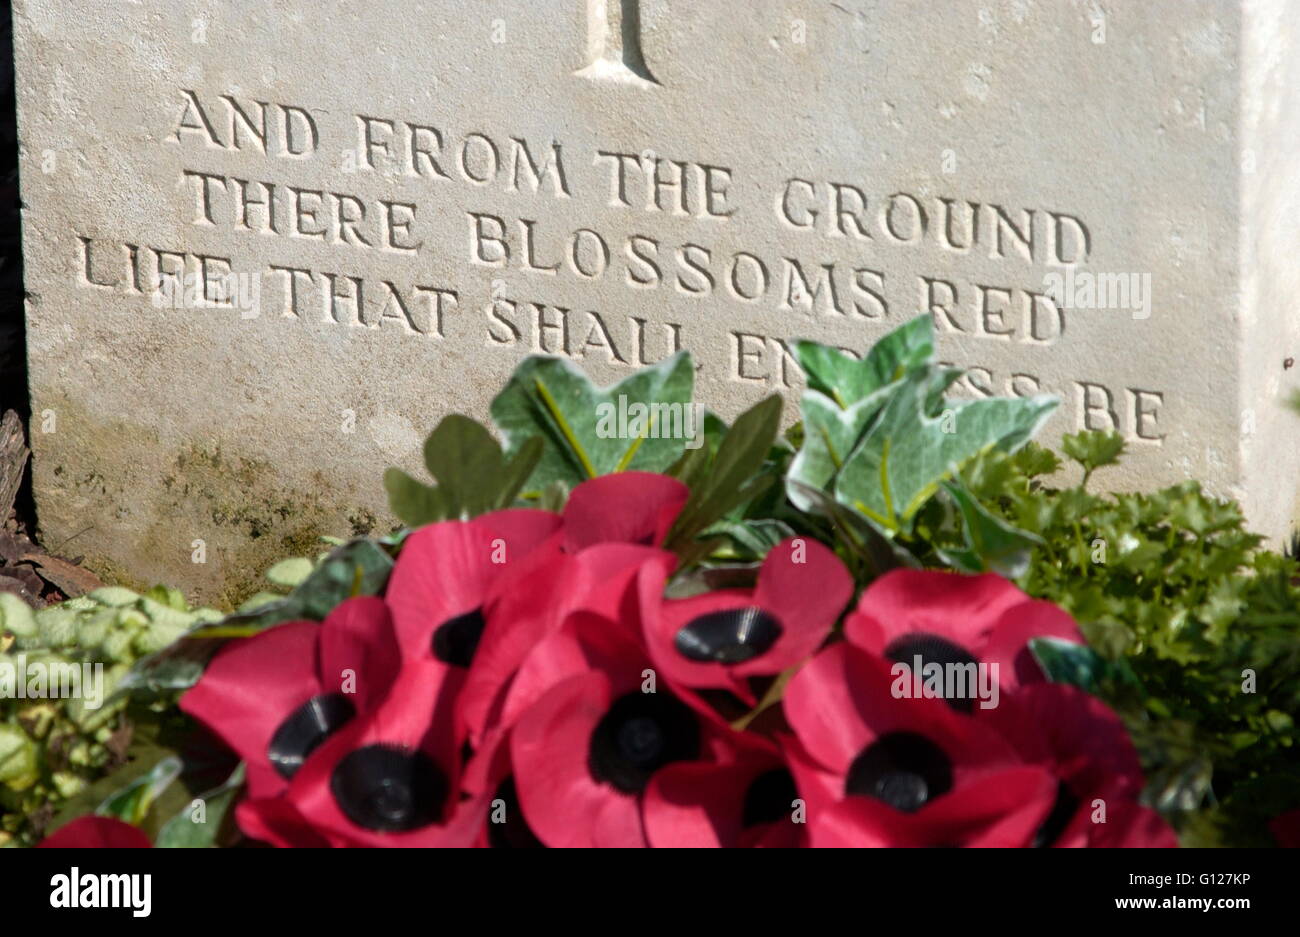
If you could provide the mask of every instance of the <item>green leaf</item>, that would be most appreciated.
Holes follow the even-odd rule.
[[[198,799],[203,802],[203,813],[202,822],[196,822],[194,810],[195,805],[193,800],[162,825],[154,845],[159,848],[209,848],[215,845],[224,821],[244,784],[245,776],[245,766],[242,762],[222,785],[201,795]]]
[[[1062,437],[1061,447],[1066,456],[1080,464],[1085,472],[1085,479],[1099,467],[1117,463],[1125,447],[1125,441],[1119,433],[1111,431],[1084,431],[1074,434],[1068,434]]]
[[[174,755],[167,755],[155,763],[147,772],[131,781],[104,800],[94,812],[99,815],[113,817],[132,825],[138,825],[143,822],[155,800],[181,774],[182,760]]]
[[[760,560],[779,542],[794,535],[794,530],[785,523],[776,519],[737,520],[722,520],[711,525],[700,534],[707,538],[722,536],[729,538],[735,547],[725,559],[732,562],[747,562]]]
[[[311,560],[299,557],[282,560],[271,567],[265,574],[267,580],[275,585],[291,589],[299,585],[311,574],[313,567]]]
[[[761,479],[758,485],[752,483],[762,469],[779,429],[782,405],[781,397],[774,395],[766,398],[739,416],[720,443],[707,475],[693,489],[668,538],[669,549],[678,549],[690,542],[702,531],[735,507],[753,500],[776,479],[770,478]]]
[[[398,468],[390,467],[384,472],[383,481],[391,512],[409,526],[416,527],[453,517],[454,511],[444,491],[439,488],[422,483]]]
[[[991,445],[1012,451],[1034,435],[1058,403],[1052,397],[998,398],[950,402],[947,410],[934,417],[924,411],[935,378],[928,372],[918,372],[905,379],[842,468],[835,483],[835,497],[888,530],[907,531],[916,512],[958,466]]]
[[[115,689],[107,703],[135,690],[155,692],[188,688],[198,682],[208,661],[228,638],[251,636],[279,623],[303,619],[321,621],[345,599],[359,595],[373,596],[382,593],[393,568],[393,558],[383,543],[359,537],[332,551],[296,589],[283,599],[247,612],[237,612],[222,619],[193,629],[177,642],[137,661]]]
[[[847,409],[840,408],[833,400],[815,391],[806,391],[801,398],[803,425],[803,443],[789,469],[786,484],[788,497],[798,509],[811,512],[815,507],[807,490],[831,490],[836,477],[898,385],[891,385],[857,401]]]
[[[957,507],[963,522],[965,548],[961,550],[937,550],[942,559],[960,571],[970,573],[995,572],[1009,579],[1018,579],[1027,571],[1034,547],[1044,544],[1040,537],[1017,528],[991,513],[961,483],[945,482],[942,486]]]
[[[796,356],[805,374],[809,388],[826,396],[843,409],[847,409],[889,384],[899,380],[912,371],[925,368],[932,362],[934,351],[932,318],[926,314],[910,320],[886,335],[874,344],[862,360],[836,348],[809,341],[794,342]]]
[[[436,488],[424,484],[393,467],[385,473],[384,482],[392,511],[406,524],[413,527],[451,518],[466,519],[513,504],[542,456],[543,444],[539,437],[523,440],[511,459],[506,459],[499,445],[488,430],[468,417],[454,414],[443,419],[429,436],[424,446],[424,459],[429,473],[438,483]]]
[[[893,568],[919,568],[923,565],[917,558],[893,537],[893,532],[885,529],[857,511],[834,500],[832,496],[822,489],[806,486],[796,480],[791,483],[800,487],[800,492],[811,504],[811,510],[829,520],[835,533],[851,554],[866,564],[873,578]]]
[[[529,438],[540,436],[546,445],[529,486],[539,491],[559,480],[571,487],[589,478],[626,470],[661,472],[673,465],[685,449],[695,372],[689,353],[680,352],[653,366],[643,369],[608,388],[597,388],[571,360],[534,356],[521,363],[502,392],[493,400],[490,411],[511,455],[519,453]]]
[[[1032,638],[1028,643],[1031,652],[1050,680],[1075,686],[1095,695],[1106,696],[1120,687],[1142,693],[1142,684],[1125,660],[1110,661],[1102,657],[1092,648],[1053,637]]]

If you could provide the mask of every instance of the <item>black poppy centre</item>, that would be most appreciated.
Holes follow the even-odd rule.
[[[435,658],[445,663],[466,668],[470,666],[486,624],[481,609],[475,609],[469,612],[449,619],[435,629],[432,638],[432,651]]]
[[[885,656],[892,661],[914,667],[916,660],[920,660],[922,668],[934,663],[946,673],[951,672],[950,668],[961,668],[963,672],[975,674],[979,663],[976,657],[964,648],[943,637],[928,633],[919,632],[904,635],[891,642],[885,649]],[[975,699],[973,692],[969,696],[946,696],[945,700],[953,710],[969,713],[973,711]]]
[[[376,744],[357,749],[340,760],[331,776],[331,791],[340,809],[357,826],[378,832],[409,832],[436,822],[449,789],[446,777],[432,759],[422,752],[395,746]]]
[[[316,695],[301,705],[283,721],[271,737],[267,752],[268,759],[281,778],[291,779],[312,752],[330,736],[356,714],[352,704],[342,693]]]
[[[672,762],[696,759],[700,748],[700,731],[697,715],[682,702],[666,694],[633,692],[615,700],[591,734],[587,769],[596,781],[608,784],[623,793],[632,794],[641,792],[658,769]]]
[[[742,826],[747,829],[752,827],[776,822],[791,817],[798,794],[793,776],[789,770],[784,768],[773,768],[756,776],[750,783],[745,794],[742,815]]]
[[[782,626],[776,618],[761,608],[752,606],[711,612],[696,617],[679,629],[675,637],[675,646],[678,652],[692,661],[714,663],[735,664],[750,660],[764,653],[774,645],[782,634]]]
[[[953,778],[951,761],[941,748],[920,734],[906,731],[898,731],[882,735],[863,750],[854,760],[846,775],[845,794],[873,797],[900,811],[911,813],[916,811],[935,798],[951,790]]]
[[[495,848],[546,848],[528,824],[520,804],[513,775],[506,778],[498,787],[494,794],[487,824],[489,846]]]
[[[1078,797],[1063,782],[1058,781],[1057,793],[1051,810],[1037,831],[1031,845],[1036,848],[1050,847],[1055,844],[1072,820],[1081,803]]]

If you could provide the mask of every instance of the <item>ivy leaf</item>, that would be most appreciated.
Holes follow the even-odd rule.
[[[539,436],[546,442],[540,461],[530,480],[532,489],[540,491],[558,480],[571,487],[586,479],[625,470],[664,472],[683,454],[689,428],[699,434],[701,427],[691,427],[694,369],[689,353],[680,352],[651,367],[645,368],[608,388],[597,388],[571,360],[534,355],[522,362],[490,407],[493,419],[504,436],[508,453],[515,456],[530,438]]]
[[[806,390],[801,399],[803,434],[802,444],[787,473],[787,493],[792,503],[802,511],[813,511],[814,505],[808,490],[831,490],[836,477],[896,387],[892,385],[877,390],[844,409],[824,394]]]
[[[973,574],[991,571],[1010,579],[1019,579],[1028,569],[1033,549],[1043,544],[1042,538],[1013,526],[990,512],[961,483],[945,482],[943,488],[956,506],[962,519],[965,545],[962,549],[935,549],[943,560],[960,571]]]
[[[1038,430],[1059,402],[1054,397],[997,398],[952,402],[943,413],[933,417],[924,411],[935,377],[924,371],[906,377],[842,468],[835,483],[835,497],[889,531],[908,531],[917,511],[959,465],[992,445],[1010,451],[1022,445]]]
[[[1089,646],[1077,644],[1053,637],[1032,638],[1028,643],[1029,649],[1044,672],[1052,682],[1069,684],[1104,698],[1121,687],[1142,695],[1142,683],[1125,660],[1111,661],[1101,656]]]
[[[490,432],[474,421],[457,413],[443,419],[429,436],[424,447],[424,460],[430,474],[438,483],[436,488],[422,483],[396,468],[390,468],[383,477],[392,511],[407,525],[413,527],[451,518],[465,519],[512,505],[542,457],[543,443],[540,438],[530,438],[522,443],[509,461]]]
[[[910,320],[886,335],[874,344],[862,360],[836,348],[805,340],[795,342],[795,354],[805,375],[808,387],[824,395],[843,409],[848,409],[885,386],[895,382],[914,370],[922,369],[931,363],[934,355],[933,326],[931,316],[923,315]]]

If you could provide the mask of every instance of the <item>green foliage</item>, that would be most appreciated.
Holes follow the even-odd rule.
[[[558,481],[571,487],[588,478],[625,470],[666,471],[681,455],[686,444],[681,432],[663,424],[674,418],[680,424],[692,399],[694,367],[689,355],[683,352],[643,369],[608,388],[597,388],[578,367],[566,359],[533,356],[523,361],[491,406],[492,418],[506,440],[508,454],[516,457],[535,436],[545,440],[544,450],[530,480],[533,491],[540,491]],[[627,426],[620,426],[620,415],[625,415]]]
[[[456,415],[439,422],[423,450],[432,486],[392,468],[383,478],[394,513],[410,527],[514,506],[559,511],[573,487],[597,475],[633,470],[668,472],[691,490],[665,544],[680,560],[673,593],[744,581],[775,543],[792,535],[830,543],[862,586],[890,568],[928,566],[1012,577],[1028,594],[1059,603],[1080,622],[1088,647],[1042,638],[1030,647],[1050,677],[1099,695],[1121,714],[1138,747],[1149,782],[1144,798],[1175,823],[1185,844],[1269,845],[1268,820],[1300,805],[1300,565],[1261,547],[1234,504],[1207,497],[1193,481],[1147,494],[1096,494],[1088,484],[1124,456],[1118,434],[1078,433],[1061,441],[1066,460],[1030,441],[1057,403],[1048,397],[951,400],[944,396],[961,372],[937,363],[930,319],[919,316],[885,336],[861,358],[811,341],[794,344],[807,379],[799,423],[779,436],[782,401],[776,396],[760,401],[729,426],[709,413],[688,446],[681,420],[693,404],[694,366],[684,352],[601,389],[567,360],[537,357],[525,360],[491,406],[492,429]],[[0,701],[0,844],[29,844],[43,829],[83,812],[107,812],[137,823],[161,846],[210,846],[224,842],[243,772],[217,759],[196,760],[183,743],[190,726],[173,704],[223,642],[295,619],[320,620],[349,595],[382,595],[405,531],[387,538],[334,541],[331,552],[283,560],[267,572],[269,587],[228,616],[189,607],[175,590],[155,589],[143,596],[111,587],[39,612],[0,592],[0,653],[103,663],[113,695],[99,711],[73,701]],[[778,680],[742,721],[752,720],[781,695]],[[201,794],[208,817],[198,824],[189,808]]]
[[[439,482],[436,487],[423,484],[396,468],[389,468],[383,478],[393,513],[406,524],[413,527],[448,519],[469,517],[512,505],[543,455],[544,447],[541,437],[529,437],[518,445],[511,458],[507,459],[496,441],[484,427],[464,416],[454,414],[445,418],[427,439],[424,448],[424,460],[429,472]]]
[[[1139,746],[1149,778],[1148,801],[1166,811],[1189,844],[1270,844],[1265,822],[1285,810],[1300,807],[1300,738],[1294,721],[1300,710],[1300,568],[1294,560],[1261,549],[1261,539],[1247,531],[1237,505],[1206,496],[1194,481],[1146,494],[1092,494],[1083,485],[1051,489],[1045,482],[1058,466],[1050,454],[1031,446],[1014,454],[988,453],[962,473],[971,491],[993,512],[1039,539],[1031,564],[1016,580],[1029,594],[1059,603],[1078,620],[1097,660],[1068,680],[1098,693],[1121,713]],[[1083,470],[1083,478],[1121,458],[1123,443],[1115,434],[1087,433],[1068,437],[1062,448]]]
[[[168,646],[194,627],[221,619],[219,611],[189,607],[178,591],[158,586],[141,595],[121,587],[106,587],[36,612],[8,593],[0,594],[0,663],[19,678],[34,671],[33,665],[44,665],[46,674],[63,667],[87,665],[102,668],[101,695],[93,693],[70,699],[32,698],[0,698],[0,845],[29,845],[40,836],[55,811],[101,776],[124,762],[134,720],[149,716],[148,702],[139,707],[118,691],[135,662]]]

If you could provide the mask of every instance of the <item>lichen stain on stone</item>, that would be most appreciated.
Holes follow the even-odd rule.
[[[339,493],[324,474],[315,471],[302,483],[282,478],[273,463],[215,441],[191,441],[178,448],[148,427],[88,414],[60,393],[43,397],[60,413],[57,433],[35,435],[35,483],[39,527],[47,545],[69,556],[84,556],[83,563],[107,581],[139,590],[160,581],[183,590],[190,601],[229,610],[265,586],[263,571],[287,556],[313,556],[329,548],[320,538],[365,535],[392,524],[350,493]],[[205,564],[192,563],[193,541],[204,540]],[[139,491],[157,493],[152,502],[140,502]],[[73,463],[83,467],[74,478],[65,466]]]

